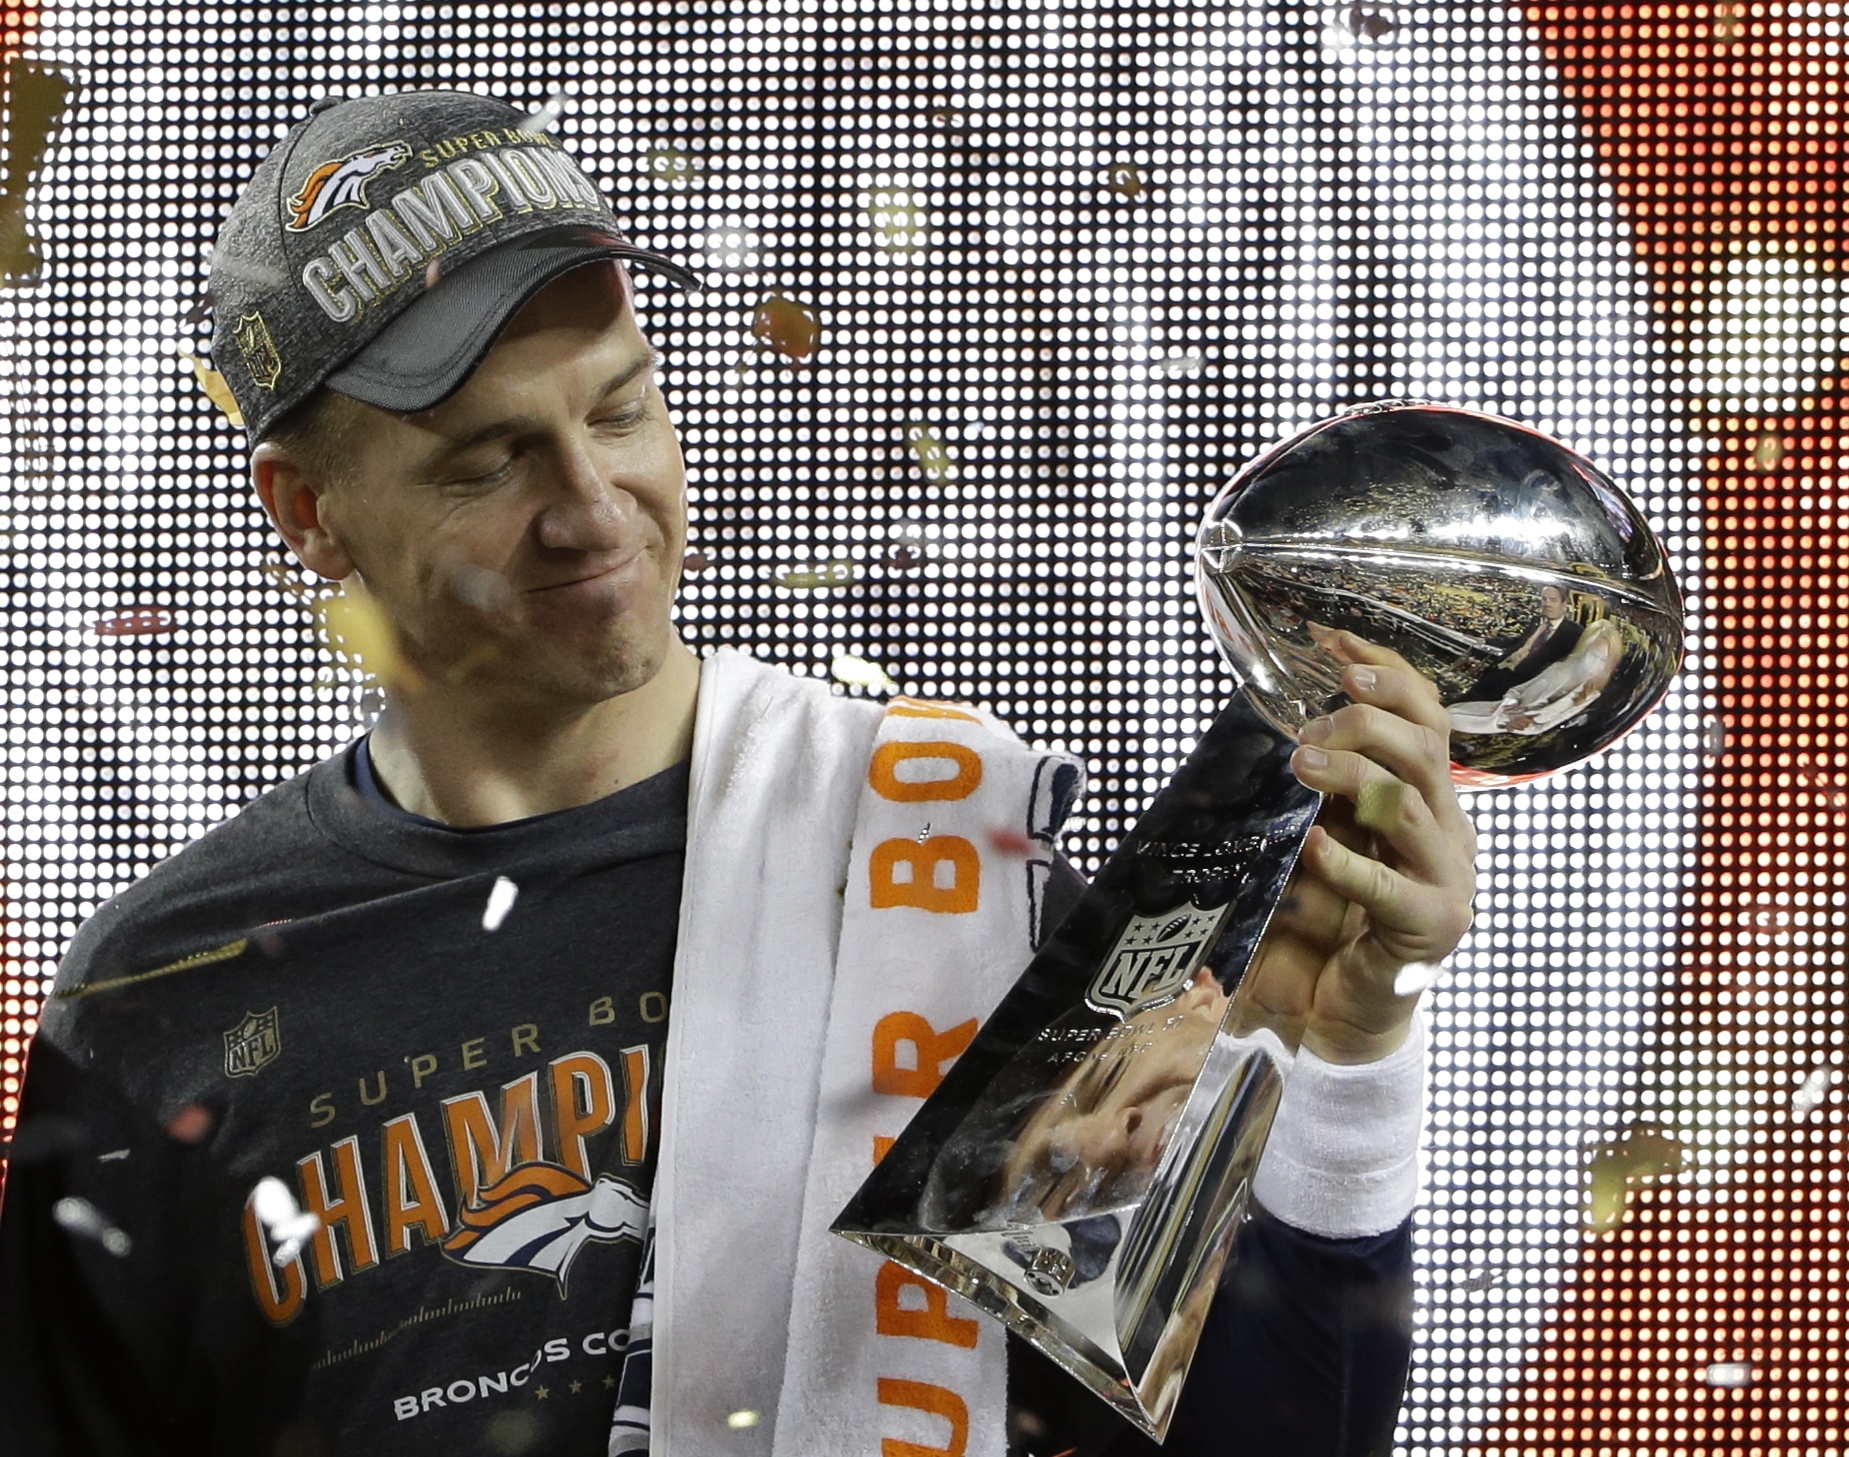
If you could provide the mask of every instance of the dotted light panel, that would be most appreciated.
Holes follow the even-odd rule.
[[[737,645],[811,675],[857,653],[912,692],[984,702],[1033,739],[1082,754],[1093,776],[1066,843],[1083,869],[1098,866],[1235,688],[1198,623],[1185,547],[1204,504],[1256,449],[1350,403],[1414,394],[1501,412],[1561,435],[1627,483],[1668,543],[1699,626],[1715,573],[1719,638],[1649,724],[1591,767],[1472,802],[1485,839],[1477,927],[1430,1003],[1436,1050],[1420,1260],[1420,1342],[1399,1441],[1404,1452],[1582,1450],[1608,1411],[1675,1410],[1679,1431],[1812,1403],[1809,1371],[1840,1362],[1829,1290],[1836,1111],[1780,1123],[1798,1079],[1833,1054],[1826,902],[1849,757],[1836,748],[1834,551],[1835,77],[1767,58],[1836,20],[1739,4],[1663,12],[1354,4],[664,2],[659,4],[51,5],[12,21],[21,43],[84,83],[33,197],[46,274],[36,289],[1,292],[0,573],[4,581],[6,958],[0,1001],[0,1118],[10,1119],[38,999],[78,922],[151,864],[360,732],[376,705],[320,651],[243,475],[243,441],[198,390],[189,365],[210,237],[253,166],[318,95],[443,84],[537,106],[564,92],[559,130],[643,242],[693,262],[711,285],[692,299],[643,280],[640,310],[660,348],[691,471],[692,559],[680,619],[696,646]],[[1686,1172],[1637,1181],[1625,1221],[1596,1239],[1581,1232],[1587,1160],[1658,1133],[1686,1150]],[[1758,1385],[1718,1390],[1700,1375],[1719,1361],[1756,1363]],[[1747,1285],[1787,1291],[1769,1317]],[[1724,1450],[1679,1436],[1660,1450]]]

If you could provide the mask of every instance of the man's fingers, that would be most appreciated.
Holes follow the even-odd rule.
[[[1473,831],[1461,815],[1453,825],[1442,824],[1418,791],[1367,756],[1350,751],[1330,751],[1309,745],[1296,750],[1291,765],[1299,780],[1307,786],[1348,800],[1356,827],[1380,837],[1420,880],[1442,883],[1455,879],[1461,869],[1460,852],[1474,856]]]
[[[1366,756],[1397,778],[1415,787],[1435,814],[1449,814],[1457,804],[1449,765],[1448,740],[1430,727],[1371,704],[1352,704],[1323,719],[1306,724],[1299,734],[1300,744],[1330,753],[1347,751]]]
[[[1348,900],[1366,910],[1373,939],[1378,942],[1391,970],[1411,961],[1437,961],[1450,954],[1469,927],[1470,912],[1467,899],[1454,898],[1441,887],[1422,883],[1346,846],[1319,828],[1313,829],[1304,846],[1305,867]]]

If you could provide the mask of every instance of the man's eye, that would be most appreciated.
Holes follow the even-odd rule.
[[[510,456],[497,462],[478,468],[472,465],[459,467],[457,473],[451,477],[450,484],[458,486],[475,486],[492,484],[504,478],[512,469],[513,461]]]
[[[639,402],[635,404],[613,409],[596,422],[598,425],[614,428],[630,428],[641,422],[647,414],[647,403]]]

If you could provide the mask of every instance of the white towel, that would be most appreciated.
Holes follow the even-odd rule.
[[[1005,1356],[1001,1329],[826,1230],[873,1164],[876,1137],[893,1137],[1026,963],[1057,821],[1076,786],[1076,765],[1028,750],[986,714],[896,702],[888,712],[725,651],[703,664],[692,767],[688,849],[666,1066],[661,1155],[655,1190],[657,1232],[651,1453],[853,1457],[885,1447],[999,1457],[1004,1448]]]

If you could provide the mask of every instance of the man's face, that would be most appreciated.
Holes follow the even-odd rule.
[[[321,498],[321,519],[393,621],[414,664],[427,675],[517,703],[587,705],[639,688],[657,673],[675,637],[669,613],[686,544],[685,473],[678,440],[654,377],[653,361],[613,264],[583,267],[548,286],[525,307],[462,390],[430,411],[402,418],[365,406],[347,442],[351,470]]]
[[[1544,619],[1551,623],[1560,621],[1566,613],[1567,605],[1564,594],[1557,588],[1550,586],[1543,588],[1541,594],[1541,611]]]

